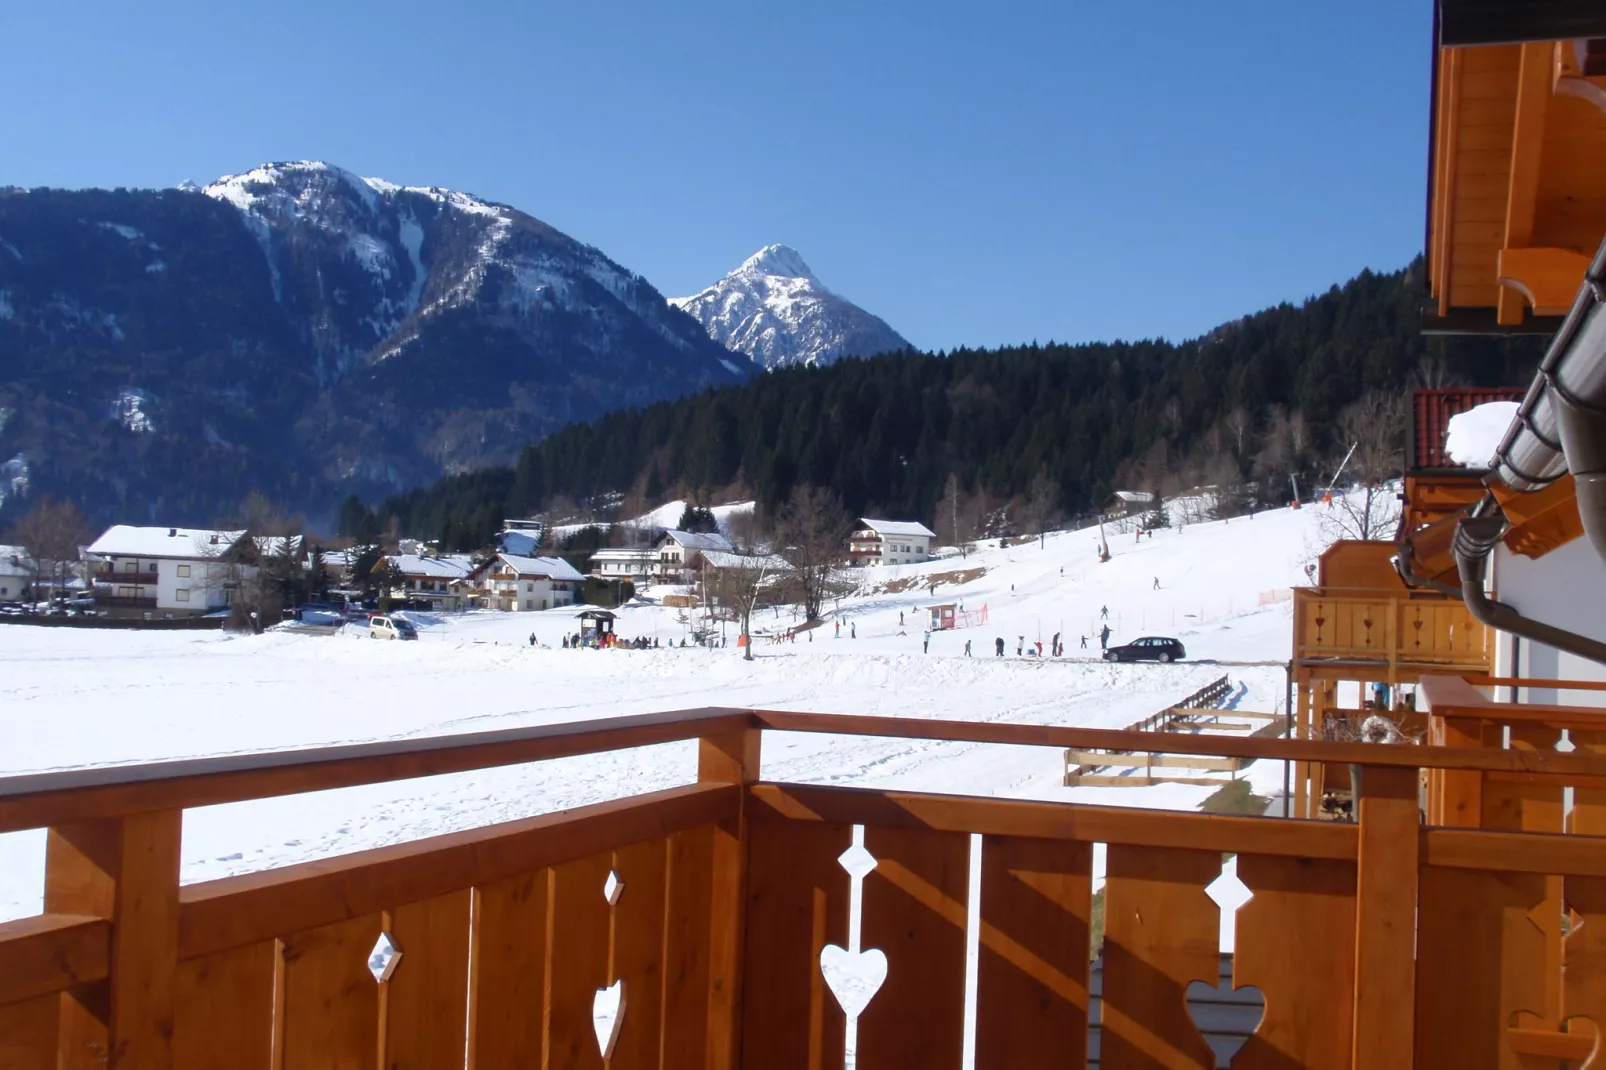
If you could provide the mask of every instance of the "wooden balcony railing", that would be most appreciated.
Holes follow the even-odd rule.
[[[1606,1022],[1606,844],[1590,836],[1420,826],[1419,769],[1510,778],[1535,790],[1606,783],[1606,756],[1533,750],[1482,750],[1126,732],[878,717],[706,710],[456,737],[19,777],[0,782],[0,832],[48,826],[45,914],[0,925],[0,1065],[34,1067],[679,1067],[840,1068],[848,1028],[820,962],[872,949],[885,955],[885,977],[857,1021],[857,1064],[866,1067],[960,1067],[971,1013],[976,1067],[1109,1067],[1214,1067],[1217,1058],[1189,1012],[1189,983],[1218,984],[1218,908],[1208,893],[1229,851],[1253,897],[1240,910],[1229,985],[1261,990],[1265,1014],[1233,1066],[1339,1068],[1517,1066],[1525,1051],[1576,1065],[1594,1050],[1585,1018]],[[1359,765],[1363,787],[1355,825],[759,782],[760,737],[771,730],[1125,750]],[[697,738],[697,782],[677,788],[375,850],[179,887],[182,812],[189,808]],[[1099,998],[1090,996],[1093,844],[1107,844]],[[1563,922],[1550,894],[1562,887],[1574,924],[1564,958],[1548,958],[1540,933]],[[612,1036],[598,1042],[593,1004],[607,989],[622,993]],[[840,861],[858,827],[875,868],[856,878]],[[980,948],[973,998],[966,995],[967,939]],[[979,900],[969,903],[971,862],[979,866]],[[857,898],[859,947],[849,944]]]
[[[158,574],[153,572],[134,572],[102,571],[94,573],[92,580],[93,584],[107,586],[130,585],[153,585],[158,583],[159,579]]]
[[[1318,665],[1324,662],[1379,665],[1395,670],[1400,666],[1423,666],[1469,672],[1487,672],[1490,668],[1490,630],[1472,617],[1462,601],[1405,597],[1401,592],[1332,588],[1294,588],[1294,660],[1298,665]]]

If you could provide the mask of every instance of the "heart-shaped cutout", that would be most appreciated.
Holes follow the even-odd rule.
[[[833,944],[823,947],[820,957],[820,968],[829,988],[846,1015],[851,1019],[860,1015],[885,981],[887,970],[887,958],[880,949],[863,950],[855,954]]]
[[[1196,979],[1188,985],[1185,994],[1187,1010],[1196,1027],[1202,1034],[1208,1031],[1215,1036],[1214,1048],[1218,1061],[1216,1066],[1227,1067],[1258,1028],[1264,1016],[1265,1003],[1262,992],[1256,986],[1232,987],[1231,977],[1223,976],[1217,987]]]
[[[621,1028],[624,1009],[622,978],[609,987],[596,990],[593,1005],[593,1022],[602,1057],[606,1059],[610,1057]]]

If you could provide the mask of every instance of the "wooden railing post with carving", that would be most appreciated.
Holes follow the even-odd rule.
[[[714,830],[708,957],[709,966],[707,1051],[710,1070],[731,1070],[739,1063],[742,979],[741,974],[745,922],[747,834],[747,799],[744,793],[740,810],[734,819],[722,822]],[[733,783],[748,787],[759,780],[762,729],[749,728],[700,738],[698,776],[702,783]]]
[[[1419,872],[1419,773],[1415,768],[1366,766],[1361,768],[1356,814],[1358,824],[1355,971],[1352,1025],[1352,1065],[1356,1070],[1405,1065],[1414,1046],[1416,909]]]
[[[174,982],[178,959],[181,810],[166,810],[51,828],[48,833],[44,907],[47,913],[101,917],[112,922],[107,981],[62,992],[57,1027],[59,1065],[64,1068],[109,1067],[115,1070],[169,1070],[173,1066]]]

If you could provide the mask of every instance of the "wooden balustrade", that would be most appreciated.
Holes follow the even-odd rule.
[[[1592,1022],[1606,1021],[1606,848],[1606,756],[1591,749],[1401,747],[856,716],[708,710],[465,736],[0,780],[0,830],[49,826],[44,915],[0,924],[0,1068],[603,1067],[841,1067],[849,1025],[820,961],[880,951],[886,975],[856,1023],[859,1066],[959,1067],[971,1012],[976,1067],[1212,1067],[1227,1040],[1192,1017],[1189,984],[1217,985],[1219,909],[1209,893],[1229,852],[1252,897],[1241,909],[1228,987],[1260,992],[1264,1015],[1231,1064],[1240,1067],[1332,1067],[1577,1065],[1593,1051]],[[764,731],[801,731],[1187,754],[1358,764],[1361,788],[1355,825],[760,782],[759,745]],[[699,740],[696,783],[558,813],[183,887],[177,881],[183,808],[503,765],[685,739]],[[1420,769],[1483,784],[1482,827],[1422,827],[1418,814]],[[1093,845],[1107,844],[1099,986],[1092,977]],[[856,878],[840,860],[859,826],[874,868]],[[593,1009],[611,991],[620,998],[613,1034],[598,1041]],[[972,912],[981,956],[971,1003],[964,978]],[[848,943],[856,880],[861,883],[860,947]],[[1561,827],[1561,785],[1578,784],[1572,821]],[[980,866],[979,901],[969,903],[971,864]]]

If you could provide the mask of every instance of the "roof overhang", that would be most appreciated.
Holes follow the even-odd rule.
[[[1435,7],[1440,47],[1454,47],[1516,43],[1573,38],[1606,37],[1606,6],[1598,0],[1439,0]]]

